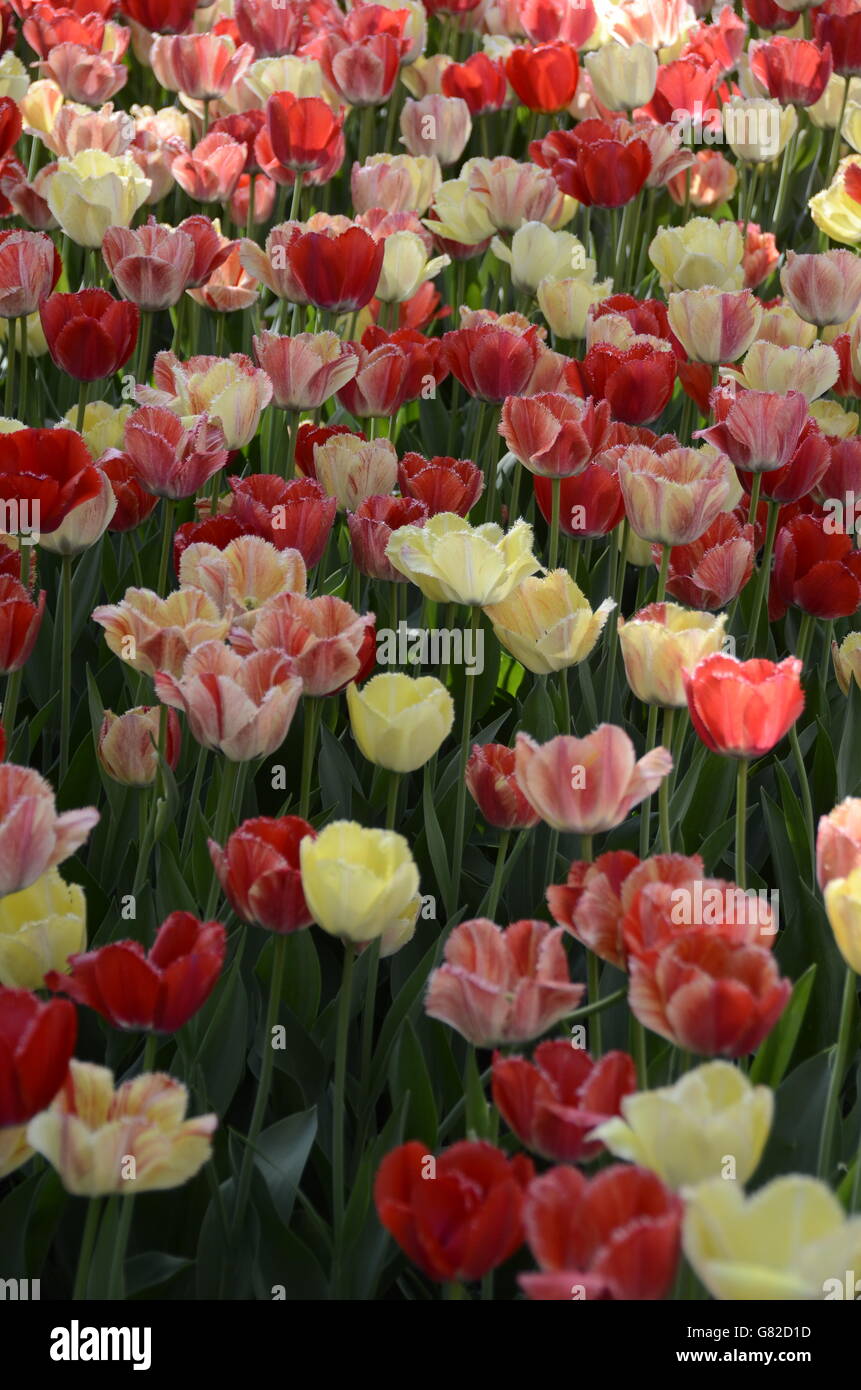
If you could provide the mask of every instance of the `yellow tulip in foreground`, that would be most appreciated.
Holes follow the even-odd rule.
[[[430,676],[414,678],[403,673],[384,673],[374,677],[360,688],[353,682],[347,687],[346,697],[353,736],[364,757],[377,765],[398,773],[411,772],[424,765],[438,749],[451,730],[454,720],[454,701],[440,680]]]
[[[0,898],[0,983],[8,988],[34,990],[42,987],[45,974],[53,970],[62,971],[66,968],[68,956],[86,949],[86,905],[83,891],[78,884],[65,884],[57,869],[51,869],[26,889]]]
[[[844,1285],[846,1271],[861,1270],[861,1216],[848,1217],[838,1199],[825,1184],[810,1177],[793,1174],[776,1179],[748,1198],[739,1185],[717,1178],[688,1193],[683,1238],[686,1257],[712,1296],[721,1300],[753,1300],[812,1301],[834,1296],[835,1280]]]
[[[592,652],[615,602],[606,598],[594,612],[567,570],[559,569],[544,576],[527,577],[504,601],[486,606],[486,610],[499,642],[529,671],[541,675],[560,670],[584,660]]]
[[[31,1146],[55,1167],[66,1190],[75,1195],[95,1197],[112,1194],[129,1197],[147,1191],[175,1188],[190,1180],[211,1157],[211,1137],[219,1122],[213,1113],[185,1120],[189,1097],[184,1085],[161,1073],[144,1073],[114,1089],[114,1074],[106,1068],[72,1059],[67,1081],[49,1108],[31,1120],[25,1137]]]
[[[393,566],[415,584],[426,597],[434,601],[480,606],[501,602],[528,576],[541,568],[532,551],[533,534],[531,526],[519,519],[507,533],[495,523],[487,523],[474,527],[455,513],[438,513],[423,526],[404,526],[395,531],[389,541],[386,554]]]
[[[626,622],[621,616],[618,620],[618,632],[627,679],[632,692],[643,702],[671,708],[687,708],[687,702],[682,671],[693,669],[699,660],[722,649],[727,616],[694,611],[666,601],[648,606]]]
[[[838,947],[845,961],[854,972],[861,973],[861,868],[856,868],[847,877],[832,879],[825,888],[824,895],[826,912]]]
[[[740,1184],[746,1182],[757,1169],[770,1130],[774,1106],[774,1094],[767,1086],[753,1086],[735,1065],[717,1059],[690,1071],[672,1086],[628,1095],[622,1100],[621,1115],[600,1125],[594,1133],[615,1156],[652,1170],[672,1189],[688,1187],[716,1178],[735,1177]]]
[[[418,870],[405,838],[395,832],[365,828],[351,821],[335,821],[326,826],[314,840],[308,835],[300,844],[300,865],[303,892],[312,917],[323,930],[355,945],[381,938],[381,955],[389,954],[411,938],[420,905]]]
[[[47,202],[62,231],[80,246],[93,249],[100,246],[109,226],[128,226],[150,192],[151,184],[130,155],[114,157],[100,150],[86,149],[73,158],[60,157],[57,168],[47,185]]]

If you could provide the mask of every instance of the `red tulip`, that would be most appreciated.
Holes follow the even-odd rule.
[[[108,527],[109,532],[120,533],[136,529],[154,510],[158,502],[157,496],[146,492],[138,482],[135,466],[129,455],[117,450],[110,450],[99,459],[98,466],[108,478],[118,504]]]
[[[555,40],[563,40],[580,49],[593,33],[597,23],[597,16],[591,0],[517,0],[517,17],[524,31],[535,43],[546,43]]]
[[[379,33],[352,41],[341,33],[328,33],[322,40],[316,54],[327,79],[347,105],[360,107],[375,106],[387,100],[394,89],[405,47],[404,40],[389,33]],[[361,11],[351,11],[352,16]],[[388,11],[393,15],[399,12]]]
[[[299,426],[295,454],[295,461],[297,469],[303,476],[317,480],[314,462],[314,453],[316,445],[325,443],[328,439],[340,434],[353,434],[364,440],[367,436],[361,431],[352,431],[348,425],[316,425],[311,421],[303,421]]]
[[[119,8],[122,13],[145,29],[155,33],[182,33],[187,30],[193,19],[196,7],[196,0],[119,0]]]
[[[781,978],[773,955],[761,945],[736,944],[718,931],[700,929],[682,932],[656,952],[630,958],[629,1007],[641,1024],[683,1049],[705,1056],[742,1057],[754,1051],[776,1024],[793,990],[789,981]]]
[[[441,1282],[477,1280],[512,1256],[523,1242],[522,1212],[524,1193],[535,1171],[530,1160],[520,1154],[511,1159],[487,1142],[466,1140],[453,1145],[435,1158],[427,1153],[426,1144],[414,1140],[390,1152],[381,1163],[374,1182],[374,1199],[380,1222],[407,1255],[428,1277]]]
[[[290,660],[292,672],[304,682],[303,694],[310,696],[338,695],[350,682],[362,683],[374,668],[376,652],[375,614],[359,614],[345,601],[329,594],[310,598],[296,593],[284,592],[271,599],[260,612],[250,635],[237,626],[230,633],[232,646],[243,655],[273,649]]]
[[[708,128],[719,122],[718,102],[715,91],[715,84],[719,76],[718,63],[706,64],[697,54],[658,65],[655,91],[644,111],[660,124],[678,121],[678,111],[689,113],[697,125],[701,122]]]
[[[572,1163],[592,1158],[603,1148],[599,1141],[588,1142],[587,1135],[605,1120],[619,1114],[622,1098],[637,1089],[636,1068],[631,1058],[623,1052],[608,1052],[596,1064],[588,1052],[564,1039],[542,1042],[535,1050],[533,1063],[521,1057],[494,1054],[492,1069],[492,1093],[494,1105],[525,1147],[546,1158]]]
[[[659,416],[670,401],[676,377],[676,360],[672,350],[654,347],[641,343],[624,350],[605,342],[596,342],[588,351],[579,367],[590,395],[607,402],[615,419],[633,425],[648,424]]]
[[[795,656],[776,663],[760,659],[743,662],[723,653],[717,653],[703,659],[684,679],[691,721],[698,735],[712,752],[742,758],[757,758],[770,751],[785,735],[801,714],[805,702],[800,679],[802,664]]]
[[[30,505],[36,529],[45,534],[56,531],[68,513],[76,507],[99,496],[101,486],[100,477],[81,435],[68,428],[40,429],[28,428],[0,435],[0,499],[6,499],[7,511],[10,502]]]
[[[801,432],[798,445],[789,461],[784,467],[767,471],[761,474],[761,497],[783,505],[797,502],[806,497],[819,485],[828,468],[831,456],[831,447],[813,418],[808,418]],[[739,469],[739,478],[747,493],[751,492],[755,475]]]
[[[712,393],[711,404],[716,424],[696,433],[696,437],[705,439],[728,457],[737,468],[756,473],[785,468],[790,464],[807,432],[808,402],[800,392],[790,391],[785,394],[746,390],[739,393],[720,390]]]
[[[219,513],[202,521],[184,523],[175,530],[173,541],[173,572],[178,578],[182,555],[189,545],[200,543],[213,545],[220,550],[225,549],[231,541],[243,535],[257,534],[253,528],[233,516]],[[152,502],[157,502],[157,498],[151,498]]]
[[[40,59],[48,58],[52,49],[63,43],[79,45],[90,53],[97,54],[102,51],[105,32],[105,18],[96,12],[80,16],[70,9],[55,10],[53,4],[39,3],[25,19],[22,28],[24,38]]]
[[[773,33],[786,29],[792,29],[798,22],[798,15],[796,11],[788,11],[779,6],[772,0],[743,0],[744,9],[751,21],[761,29]]]
[[[205,1002],[217,982],[225,958],[226,930],[218,921],[201,922],[190,912],[174,911],[163,921],[148,954],[139,942],[131,940],[113,942],[97,950],[70,956],[71,974],[50,971],[45,978],[46,988],[67,994],[78,1003],[94,1009],[114,1027],[171,1034],[179,1030]]]
[[[832,53],[827,44],[822,48],[807,39],[790,39],[780,36],[768,41],[753,41],[749,51],[751,72],[771,96],[784,105],[811,106],[822,96],[833,70]]]
[[[343,117],[335,114],[328,102],[316,97],[298,98],[288,91],[279,91],[270,96],[266,106],[266,123],[273,154],[281,165],[293,171],[307,171],[321,168],[329,160],[332,144],[343,127]]]
[[[194,247],[195,256],[186,284],[187,288],[196,288],[206,283],[212,275],[227,259],[237,243],[221,238],[210,218],[201,214],[196,214],[182,220],[176,229],[191,237]]]
[[[584,402],[558,393],[542,393],[526,397],[511,395],[503,403],[499,431],[510,450],[532,473],[553,478],[563,478],[581,473],[606,444],[610,426],[610,406],[605,402],[592,400],[590,395]]]
[[[501,109],[505,103],[508,89],[505,71],[501,62],[492,59],[480,50],[462,63],[453,63],[446,67],[441,78],[442,93],[449,97],[459,97],[465,101],[473,117]]]
[[[2,96],[0,100],[0,159],[5,158],[15,146],[22,133],[22,118],[16,102],[10,96]]]
[[[40,319],[51,357],[57,366],[77,381],[96,381],[112,375],[130,359],[137,340],[140,312],[137,306],[128,302],[114,299],[107,291],[92,288],[73,293],[56,293],[43,300],[39,306]]]
[[[293,237],[287,247],[287,256],[291,270],[308,302],[318,308],[343,312],[354,312],[365,306],[374,294],[379,280],[384,254],[384,244],[361,227],[353,226],[342,232],[303,232]]]
[[[753,526],[747,525],[734,513],[722,513],[697,540],[688,545],[671,547],[667,583],[667,594],[694,609],[714,611],[724,608],[734,599],[749,580],[753,572],[756,549]],[[660,546],[653,549],[653,559],[660,563]]]
[[[411,452],[403,455],[398,465],[398,485],[402,494],[423,504],[431,516],[445,511],[466,517],[483,492],[484,477],[479,468],[470,460],[459,460],[448,457],[435,457],[428,459],[421,455]]]
[[[309,570],[321,559],[334,523],[337,510],[337,498],[327,496],[320,484],[311,479],[296,479],[286,482],[275,474],[227,478],[228,484],[233,492],[231,516],[241,523],[251,525],[255,533],[270,541],[279,549],[298,549]]]
[[[233,195],[245,166],[245,146],[224,132],[209,132],[191,151],[178,154],[171,164],[171,173],[175,181],[193,202],[227,202]]]
[[[831,7],[831,12],[826,12],[824,5],[822,10],[817,10],[815,18],[815,38],[820,47],[828,46],[832,54],[834,71],[847,78],[861,74],[861,12],[849,7]]]
[[[485,819],[492,826],[506,830],[529,828],[537,824],[540,818],[528,802],[520,789],[515,776],[515,750],[500,744],[490,743],[483,745],[474,744],[466,766],[465,777],[467,788]]]
[[[22,990],[10,990],[0,986],[0,1128],[23,1125],[50,1104],[64,1082],[77,1039],[77,1017],[73,1004],[64,1000],[52,1000],[44,1004],[32,993]]]
[[[221,117],[211,123],[209,127],[210,132],[227,134],[231,139],[244,146],[246,154],[244,174],[259,173],[260,165],[256,151],[256,143],[261,131],[266,126],[266,113],[258,107]],[[240,225],[245,225],[244,220]]]
[[[424,503],[410,497],[372,496],[360,503],[355,512],[347,515],[353,562],[361,573],[375,579],[393,582],[407,582],[406,577],[392,566],[386,555],[386,548],[393,532],[406,525],[422,526],[430,513]]]
[[[207,841],[213,865],[224,893],[239,918],[279,934],[287,934],[308,926],[312,920],[304,898],[299,865],[299,846],[306,836],[316,837],[316,831],[302,818],[293,815],[274,818],[264,816],[245,821],[230,836],[222,849],[213,838]]]
[[[540,355],[541,345],[536,325],[522,330],[494,322],[481,323],[474,327],[457,329],[445,334],[442,339],[442,357],[451,372],[471,396],[499,405],[509,396],[523,394],[529,384]]]
[[[191,418],[187,427],[179,416],[168,409],[156,406],[145,406],[131,413],[124,429],[126,451],[136,471],[137,479],[146,490],[158,496],[179,499],[192,496],[227,463],[228,454],[221,425],[217,420],[210,420],[206,414]]]
[[[851,616],[861,607],[861,551],[854,549],[851,535],[828,530],[829,520],[800,514],[778,529],[774,550],[774,565],[769,596],[769,616],[773,619],[782,617],[788,606],[795,606],[805,613],[827,620]]]
[[[3,573],[0,577],[0,672],[7,674],[23,667],[31,653],[40,631],[47,595],[44,590],[39,593],[38,602],[34,602],[27,591],[19,581]]]
[[[560,189],[585,205],[612,208],[622,206],[635,198],[644,185],[652,167],[652,157],[646,142],[636,138],[624,141],[607,138],[596,138],[592,140],[577,140],[576,159],[562,158],[553,163],[553,172]]]
[[[679,1256],[682,1201],[666,1189],[656,1175],[639,1167],[613,1164],[589,1182],[575,1167],[556,1167],[537,1178],[529,1185],[524,1212],[527,1243],[543,1272],[519,1275],[519,1282],[530,1299],[568,1301],[572,1299],[638,1301],[662,1299],[670,1289]]]
[[[530,110],[549,113],[561,111],[571,103],[576,92],[579,74],[579,65],[576,49],[568,43],[545,43],[534,47],[515,47],[505,60],[505,73],[521,103]]]
[[[575,539],[589,539],[608,535],[624,517],[624,504],[619,483],[615,460],[610,456],[616,451],[604,449],[578,476],[562,478],[560,489],[560,529],[562,533]],[[550,478],[535,474],[533,478],[535,497],[543,517],[550,524],[552,517],[552,483]]]

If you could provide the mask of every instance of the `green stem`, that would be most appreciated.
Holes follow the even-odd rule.
[[[746,659],[751,658],[756,648],[761,615],[770,577],[771,563],[780,510],[779,505],[769,500],[768,505],[768,517],[764,549],[761,564],[758,573],[749,635],[745,655]],[[760,481],[760,475],[756,475],[754,487]]]
[[[552,572],[557,568],[558,558],[560,522],[561,488],[561,477],[552,477],[551,484],[552,507],[549,552],[549,568]]]
[[[639,856],[641,860],[648,857],[650,836],[651,795],[641,803],[640,817]],[[646,738],[646,753],[650,752],[655,746],[659,713],[659,707],[651,704],[649,711]]]
[[[307,697],[304,703],[305,720],[303,734],[303,754],[300,789],[300,798],[299,815],[307,821],[310,806],[311,786],[321,714],[321,705],[319,699],[312,697]]]
[[[88,399],[91,383],[82,380],[79,385],[79,390],[77,407],[76,424],[77,432],[83,436],[86,407]]]
[[[669,805],[670,780],[669,775],[663,778],[658,788],[659,820],[661,849],[664,854],[671,854],[671,845]],[[664,710],[663,725],[663,746],[672,751],[672,735],[675,710],[667,706]]]
[[[811,860],[811,883],[815,883],[816,864],[815,845],[815,826],[812,799],[806,770],[797,732],[797,723],[793,723],[789,731],[789,739],[798,775]]]
[[[857,999],[857,985],[855,972],[847,966],[845,976],[838,1034],[829,1081],[818,1155],[817,1172],[820,1179],[830,1181],[831,1160],[834,1134],[838,1110],[840,1091],[846,1067]]]
[[[344,1172],[344,1128],[346,1097],[346,1064],[355,951],[352,943],[346,941],[341,984],[338,1000],[333,1107],[333,1160],[332,1165],[334,1230],[333,1237],[332,1291],[334,1297],[338,1297],[340,1286],[344,1233],[345,1199]]]
[[[72,555],[64,554],[61,560],[62,653],[61,721],[60,742],[59,782],[61,785],[68,769],[71,714],[72,619]]]
[[[276,1026],[282,990],[287,939],[285,934],[277,934],[274,941],[272,968],[264,1031],[261,1041],[261,1066],[254,1106],[240,1172],[233,1222],[233,1234],[240,1232],[248,1201],[253,1170],[256,1142],[262,1129],[270,1092],[274,1061],[273,1032]]]
[[[738,762],[736,788],[736,825],[735,848],[735,868],[736,882],[742,889],[746,888],[746,832],[748,759],[742,757]]]
[[[204,745],[200,745],[198,752],[197,760],[182,840],[181,855],[181,862],[186,862],[191,846],[197,809],[200,801],[200,794],[209,750]]]
[[[152,326],[152,312],[141,312],[141,318],[135,372],[136,382],[146,382],[148,378],[149,354],[149,348]]]
[[[12,741],[23,675],[23,666],[7,674],[5,693],[0,715],[7,742],[7,748],[10,754],[12,749]]]
[[[458,768],[456,814],[453,850],[453,868],[451,881],[452,895],[451,912],[457,906],[463,859],[463,848],[466,802],[466,788],[465,775],[469,752],[474,696],[475,678],[467,674],[465,678],[465,690],[462,714],[462,729]],[[473,634],[477,632],[480,622],[479,609],[472,605],[470,612],[471,627]]]
[[[173,537],[173,526],[175,507],[175,501],[170,498],[163,498],[161,549],[156,592],[162,597],[166,597],[166,591],[171,544]]]
[[[491,921],[495,921],[495,915],[499,902],[501,891],[504,870],[511,831],[506,829],[501,831],[492,881],[486,911],[486,915]]]
[[[670,557],[670,546],[663,543],[661,551],[661,558],[658,579],[656,598],[656,602],[661,603],[665,600],[667,580],[668,576]]]
[[[218,767],[223,768],[221,781],[219,787],[214,827],[214,838],[217,844],[223,848],[227,840],[234,786],[238,764],[225,759]],[[207,920],[212,917],[220,895],[220,884],[217,876],[213,872],[205,913]]]
[[[19,365],[20,387],[19,391],[18,416],[26,425],[27,422],[29,376],[28,369],[28,331],[26,315],[22,315],[19,320]]]
[[[16,329],[17,319],[13,318],[8,320],[7,329],[6,352],[7,359],[6,364],[6,382],[4,404],[4,416],[11,418],[14,400],[15,352]]]
[[[86,1296],[89,1273],[103,1201],[101,1197],[94,1197],[89,1200],[73,1291],[73,1301],[83,1301]]]

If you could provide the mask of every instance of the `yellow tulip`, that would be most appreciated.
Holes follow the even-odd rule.
[[[723,121],[727,142],[738,159],[750,163],[770,162],[777,159],[797,128],[798,118],[794,106],[781,107],[778,101],[762,98],[749,98],[731,97],[723,107]]]
[[[731,1176],[743,1185],[754,1173],[762,1155],[773,1119],[774,1093],[767,1086],[753,1086],[736,1066],[718,1059],[690,1071],[672,1086],[628,1095],[622,1100],[621,1115],[603,1123],[593,1132],[615,1156],[651,1169],[673,1190],[692,1186],[717,1177],[725,1180],[728,1158],[735,1160]]]
[[[506,599],[485,607],[499,641],[526,669],[542,676],[581,662],[590,655],[615,604],[614,600],[606,598],[594,612],[585,596],[574,582],[567,570],[558,569],[543,576],[527,577]]]
[[[838,379],[840,364],[836,351],[825,343],[819,342],[810,347],[780,345],[759,339],[752,344],[738,369],[727,368],[724,375],[735,378],[746,389],[784,394],[791,390],[800,391],[811,403],[831,388]]]
[[[424,595],[434,601],[480,606],[502,602],[527,576],[536,572],[541,566],[531,550],[533,537],[531,526],[519,519],[507,533],[493,522],[474,527],[455,513],[438,513],[422,527],[406,526],[394,531],[385,551],[394,568],[414,582]]]
[[[583,339],[586,335],[591,307],[612,293],[613,283],[611,279],[595,281],[585,273],[581,276],[562,278],[545,277],[538,285],[536,295],[540,309],[555,336],[562,339]]]
[[[809,199],[808,206],[814,224],[831,239],[849,245],[857,244],[861,238],[861,205],[847,193],[844,186],[842,172],[838,170],[838,175],[830,185]],[[843,161],[840,167],[848,162],[859,163],[859,156],[850,156],[848,161]]]
[[[593,92],[599,101],[613,111],[628,110],[648,104],[655,92],[658,64],[657,55],[645,43],[637,42],[627,46],[614,40],[606,43],[585,57],[584,64],[591,81]]]
[[[265,106],[268,97],[279,91],[288,91],[298,98],[319,97],[334,105],[334,94],[325,80],[320,64],[313,58],[291,54],[262,58],[251,64],[238,84],[252,95],[260,106]]]
[[[372,763],[398,773],[411,772],[424,765],[436,752],[452,729],[455,711],[452,697],[438,679],[429,676],[414,678],[402,673],[384,673],[374,677],[360,689],[354,682],[345,691],[353,736],[363,756]]]
[[[411,298],[425,282],[431,280],[450,264],[450,256],[444,255],[428,259],[424,242],[417,233],[407,230],[393,232],[385,238],[383,264],[375,295],[383,304],[400,303]]]
[[[848,1218],[839,1200],[823,1182],[794,1173],[771,1182],[747,1198],[740,1186],[718,1177],[688,1192],[683,1232],[684,1252],[699,1278],[715,1299],[751,1301],[810,1301],[826,1299],[836,1279],[842,1287],[846,1271],[861,1269],[861,1216]]]
[[[66,970],[68,956],[86,949],[86,906],[84,892],[78,884],[65,884],[57,869],[51,869],[29,887],[0,899],[0,983],[8,988],[32,990],[42,988],[46,972]]]
[[[806,108],[806,114],[814,126],[821,129],[835,130],[840,120],[845,98],[847,110],[861,95],[861,82],[855,77],[850,79],[849,91],[846,95],[847,79],[833,72],[823,93],[817,102]]]
[[[442,238],[463,244],[473,246],[491,238],[497,229],[489,213],[486,201],[470,189],[466,178],[442,182],[434,197],[434,213],[437,220],[423,222],[429,229]]]
[[[49,133],[53,127],[58,113],[63,104],[64,98],[60,88],[52,79],[40,79],[30,84],[26,92],[19,100],[19,108],[25,130],[34,132],[36,135]]]
[[[186,1087],[164,1074],[143,1073],[115,1088],[113,1073],[102,1066],[71,1060],[68,1081],[49,1108],[29,1122],[26,1141],[53,1165],[67,1191],[79,1196],[136,1195],[141,1192],[179,1187],[193,1177],[211,1156],[211,1137],[218,1123],[214,1113],[185,1120],[189,1097]]]
[[[853,679],[861,687],[861,632],[850,632],[840,645],[833,641],[831,649],[834,668],[838,683],[843,694],[847,696]]]
[[[134,407],[128,404],[116,408],[104,400],[86,403],[82,432],[86,445],[95,460],[109,449],[123,450],[125,424]],[[77,429],[77,406],[73,406],[63,418],[70,428]]]
[[[586,257],[585,249],[579,239],[572,233],[552,230],[540,221],[527,221],[513,234],[510,246],[497,236],[492,239],[491,248],[497,258],[510,265],[512,284],[517,291],[534,297],[539,284],[546,276],[554,279],[580,275],[587,280],[594,279],[595,261]]]
[[[397,482],[397,451],[387,438],[365,440],[350,434],[333,436],[314,448],[314,462],[317,479],[328,495],[336,498],[339,510],[354,511],[367,497],[391,494]]]
[[[46,196],[49,208],[64,232],[81,247],[98,248],[109,226],[129,226],[135,214],[145,201],[152,186],[131,156],[113,157],[99,150],[88,149],[71,158],[60,157],[56,171],[47,184]]]
[[[24,64],[11,50],[7,50],[0,58],[0,96],[8,96],[18,103],[22,101],[26,94],[30,85],[30,79]]]
[[[421,901],[419,894],[419,874],[405,838],[395,832],[364,828],[351,821],[335,821],[327,825],[314,840],[308,835],[300,844],[300,863],[303,892],[312,917],[325,932],[351,943],[365,943],[381,937],[381,954],[388,954],[411,937]]]
[[[740,290],[744,283],[742,235],[737,225],[730,221],[717,222],[707,217],[695,217],[680,226],[660,228],[649,247],[649,259],[660,275],[661,288],[665,291],[698,289],[707,286],[726,291]]]
[[[846,410],[833,400],[815,400],[810,404],[809,413],[819,426],[823,434],[848,439],[858,434],[859,422],[858,412]]]
[[[693,611],[671,602],[650,605],[626,622],[621,615],[618,620],[618,633],[628,683],[635,696],[645,703],[674,708],[687,708],[683,671],[692,669],[700,659],[722,650],[727,615]]]
[[[847,877],[831,879],[824,889],[825,910],[838,947],[845,961],[854,972],[861,973],[861,869],[854,869]]]

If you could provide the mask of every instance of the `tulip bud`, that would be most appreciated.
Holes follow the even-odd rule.
[[[346,695],[352,733],[359,750],[367,760],[396,773],[412,772],[423,766],[438,750],[450,732],[454,721],[454,702],[445,687],[434,677],[413,677],[400,673],[385,673],[374,677],[361,688],[352,682],[347,688]]]
[[[161,707],[140,706],[118,716],[109,710],[105,711],[98,738],[97,753],[100,762],[107,775],[120,784],[139,788],[152,785],[158,773],[158,753]],[[179,759],[181,734],[179,721],[175,710],[168,710],[167,715],[165,757],[170,768],[175,770]]]
[[[389,440],[384,438],[368,441],[351,434],[335,436],[314,448],[314,462],[317,478],[328,495],[336,498],[339,510],[353,511],[369,497],[391,493],[397,481],[397,452]]]
[[[644,608],[627,621],[619,617],[618,632],[627,679],[632,692],[644,703],[674,708],[687,708],[687,701],[682,672],[693,667],[704,657],[722,649],[727,616],[694,612],[672,603],[657,603]]]
[[[387,946],[395,950],[412,936],[420,905],[419,874],[405,838],[395,832],[363,828],[355,822],[331,821],[315,838],[307,837],[299,845],[302,886],[313,920],[326,932],[356,945],[381,938],[381,954],[388,954]]]
[[[407,99],[401,112],[400,125],[404,145],[411,156],[434,156],[444,168],[459,161],[472,133],[472,122],[468,105],[462,98],[430,94],[417,101]]]
[[[585,56],[584,65],[591,80],[594,96],[611,111],[628,110],[647,105],[654,94],[658,69],[657,55],[646,43],[636,42],[627,47],[617,41],[610,41]]]

